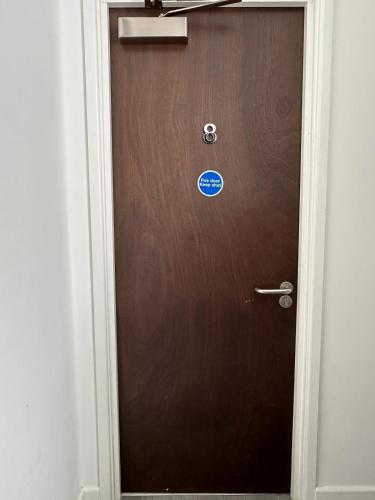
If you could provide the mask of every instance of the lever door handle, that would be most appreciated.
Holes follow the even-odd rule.
[[[289,282],[285,281],[280,284],[280,288],[278,289],[263,289],[256,287],[255,290],[256,293],[266,295],[290,295],[293,291],[293,285]]]

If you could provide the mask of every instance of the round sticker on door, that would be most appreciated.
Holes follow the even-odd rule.
[[[221,174],[216,171],[212,170],[208,170],[200,174],[199,178],[197,183],[199,191],[205,196],[210,197],[218,195],[222,191],[224,182]]]

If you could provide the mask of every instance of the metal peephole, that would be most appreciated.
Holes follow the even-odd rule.
[[[203,4],[195,5],[172,10],[162,13],[157,17],[119,17],[118,22],[118,37],[120,41],[125,43],[138,42],[169,42],[174,43],[178,42],[187,43],[188,39],[187,22],[187,17],[174,17],[197,10],[206,10],[222,6],[241,2],[241,0],[216,0]],[[162,0],[145,0],[145,8],[159,9],[163,7]]]
[[[286,309],[291,307],[293,303],[293,299],[290,295],[293,291],[293,286],[291,282],[285,281],[280,284],[280,288],[276,289],[263,289],[256,287],[255,292],[261,295],[282,295],[279,299],[279,303],[281,307]]]
[[[212,144],[216,142],[217,138],[216,129],[216,125],[212,123],[208,123],[204,125],[203,130],[203,135],[202,139],[204,143],[208,144]]]

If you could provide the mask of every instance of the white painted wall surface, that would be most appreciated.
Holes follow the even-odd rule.
[[[318,485],[353,485],[374,486],[371,498],[375,498],[375,298],[374,294],[375,276],[375,53],[375,0],[336,0],[334,21],[331,129],[328,189],[325,288],[321,378],[318,463]]]
[[[0,223],[1,233],[0,256],[0,500],[76,500],[79,490],[79,481],[73,347],[72,338],[70,284],[67,238],[66,194],[62,132],[60,32],[59,0],[24,0],[10,1],[0,0],[0,59],[1,63],[0,90]]]

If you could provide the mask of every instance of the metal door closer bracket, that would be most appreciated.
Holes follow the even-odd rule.
[[[183,43],[187,43],[188,39],[188,21],[187,17],[177,17],[181,14],[185,14],[197,10],[207,10],[222,6],[241,2],[241,0],[216,0],[214,1],[172,10],[162,13],[157,17],[120,17],[118,20],[118,37],[121,42],[126,43],[174,43],[178,42]],[[163,8],[162,0],[145,0],[145,8],[159,10]]]

